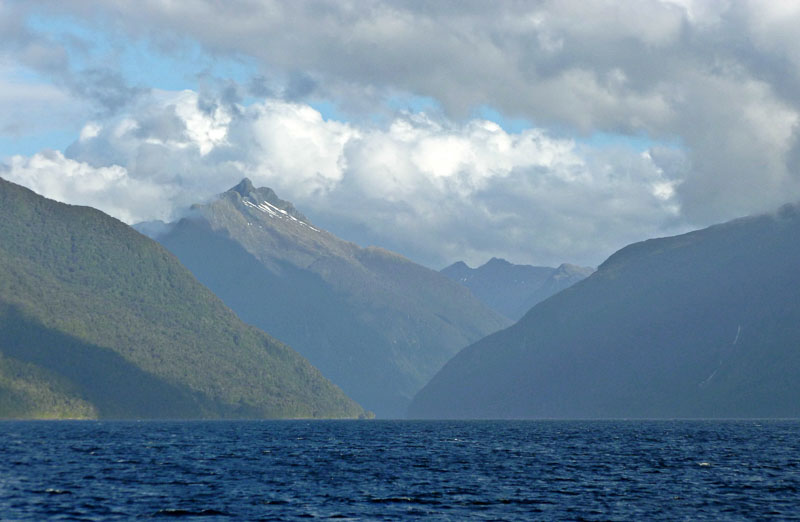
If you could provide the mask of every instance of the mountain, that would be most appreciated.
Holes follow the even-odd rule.
[[[365,412],[296,352],[242,321],[161,246],[124,224],[96,210],[63,204],[43,198],[24,188],[0,179],[0,418],[243,418],[290,417],[357,417]]]
[[[409,400],[459,349],[510,323],[486,307],[462,287],[437,272],[413,263],[397,254],[376,247],[360,248],[315,226],[289,202],[280,199],[270,188],[256,188],[247,179],[207,204],[193,206],[190,216],[170,225],[169,232],[156,237],[192,271],[196,277],[225,301],[243,320],[261,328],[294,347],[354,399],[381,417],[404,417]]]
[[[458,418],[553,418],[800,417],[800,224],[800,206],[786,206],[777,214],[746,218],[675,237],[650,240],[628,246],[611,256],[592,276],[537,305],[516,324],[460,351],[417,396],[410,408],[411,417]]]
[[[469,288],[475,296],[497,312],[512,320],[517,321],[534,305],[589,276],[594,272],[593,268],[564,264],[556,268],[513,264],[503,259],[493,258],[485,264],[473,269],[461,261],[455,263],[443,269],[441,273]]]

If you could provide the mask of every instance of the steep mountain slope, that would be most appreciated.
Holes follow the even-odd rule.
[[[434,271],[415,264],[396,254],[377,248],[360,248],[316,227],[298,211],[268,188],[256,189],[246,180],[208,204],[193,207],[194,215],[173,225],[171,231],[156,238],[245,320],[288,342],[352,397],[381,417],[403,417],[410,399],[445,362],[460,349],[491,332],[508,325],[508,321],[488,309],[462,287]]]
[[[441,273],[469,288],[473,294],[495,311],[515,321],[520,319],[529,309],[539,302],[584,279],[593,273],[595,269],[567,264],[563,264],[556,268],[513,264],[503,259],[493,258],[485,264],[474,269],[460,261],[443,269]]]
[[[24,188],[0,179],[0,417],[194,418],[241,417],[354,417],[365,413],[297,353],[253,327],[244,324],[165,249],[124,224],[96,210],[66,205],[45,199]]]
[[[537,305],[514,326],[490,336],[463,350],[417,395],[410,409],[411,417],[507,418],[530,417],[798,417],[800,408],[800,209],[788,205],[775,215],[746,218],[680,236],[646,241],[628,246],[610,257],[591,277]]]

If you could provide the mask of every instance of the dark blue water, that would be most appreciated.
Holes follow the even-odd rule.
[[[287,520],[304,518],[401,519],[420,517],[447,519],[603,520],[696,519],[726,520],[800,517],[800,422],[525,422],[281,421],[273,422],[0,422],[0,519],[98,520],[148,518]]]

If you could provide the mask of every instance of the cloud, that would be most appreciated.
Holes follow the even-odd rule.
[[[75,72],[69,72],[63,75],[62,83],[77,96],[85,100],[89,100],[103,112],[112,113],[127,106],[147,92],[147,89],[128,85],[125,79],[116,72],[100,68],[90,68]]]
[[[87,164],[67,158],[59,151],[44,151],[31,157],[15,156],[10,159],[10,164],[6,166],[0,165],[0,175],[7,180],[27,186],[38,193],[59,201],[94,207],[129,223],[142,219],[141,209],[149,206],[160,197],[160,187],[130,177],[126,169],[116,165],[108,167],[94,168]]]
[[[434,3],[381,1],[337,2],[291,1],[171,2],[130,0],[102,4],[73,0],[48,3],[49,10],[79,16],[126,31],[133,38],[149,41],[167,53],[182,39],[199,42],[211,56],[251,59],[260,64],[262,77],[249,86],[263,94],[282,92],[285,98],[302,103],[307,96],[332,100],[347,111],[383,112],[386,100],[398,95],[426,96],[438,102],[450,120],[466,123],[477,107],[490,106],[508,117],[521,117],[559,133],[586,136],[598,132],[647,137],[655,141],[681,144],[689,159],[688,177],[678,192],[686,217],[697,226],[745,214],[766,210],[786,199],[800,198],[797,180],[797,121],[800,110],[800,44],[795,29],[800,23],[800,9],[788,2],[675,0],[646,0],[639,2],[568,0],[537,2],[442,1]],[[284,89],[265,88],[264,77],[284,77]]]
[[[65,97],[93,101],[82,136],[63,156],[90,169],[125,168],[127,183],[160,187],[158,198],[131,203],[130,216],[168,217],[183,206],[225,189],[244,174],[292,199],[321,224],[360,241],[390,246],[433,265],[464,255],[476,263],[493,254],[530,262],[597,262],[623,243],[771,209],[800,197],[800,39],[796,38],[800,9],[790,2],[681,0],[497,2],[450,0],[435,2],[364,0],[353,2],[204,0],[188,3],[145,0],[98,3],[81,0],[12,3],[0,1],[0,51],[6,60],[48,76]],[[24,23],[31,14],[41,17],[64,15],[98,31],[110,31],[176,59],[195,43],[213,60],[257,64],[252,78],[207,82],[213,85],[179,93],[135,88],[107,62],[74,60],[76,49]],[[528,131],[512,133],[474,117],[479,106],[534,123]],[[431,99],[441,112],[401,113],[389,108],[391,100],[406,97]],[[320,99],[336,107],[349,121],[326,120],[307,104]],[[583,139],[599,133],[619,137],[619,143],[586,146]],[[647,153],[624,146],[626,136],[652,143]]]
[[[111,113],[128,105],[138,97],[147,92],[147,88],[130,86],[124,77],[101,59],[96,64],[80,65],[81,60],[76,60],[77,55],[87,54],[87,49],[94,44],[74,34],[61,35],[60,38],[44,29],[31,27],[31,16],[38,13],[36,4],[0,0],[0,64],[8,62],[19,68],[24,67],[42,79],[47,79],[60,90],[68,92],[71,97],[82,101],[85,111],[89,107],[96,111]]]
[[[539,128],[511,134],[493,122],[477,119],[461,123],[420,113],[403,113],[386,126],[359,126],[325,119],[308,105],[273,99],[234,108],[208,100],[194,91],[158,92],[134,112],[86,124],[79,139],[62,154],[54,151],[13,159],[2,175],[46,195],[66,202],[92,205],[130,223],[151,219],[173,219],[189,206],[233,185],[247,175],[258,185],[270,186],[322,226],[357,242],[391,247],[434,267],[462,258],[476,264],[498,254],[517,261],[555,264],[565,260],[595,264],[623,244],[677,226],[679,206],[672,186],[679,182],[680,169],[663,170],[651,156],[625,147],[610,152],[579,145],[571,140],[553,138]],[[661,155],[665,165],[681,152],[667,148]]]
[[[76,100],[66,92],[51,85],[30,81],[19,77],[18,71],[0,67],[0,112],[3,116],[0,122],[0,136],[5,135],[16,136],[49,129],[56,122],[62,125],[69,120],[80,116],[81,108],[76,106]]]

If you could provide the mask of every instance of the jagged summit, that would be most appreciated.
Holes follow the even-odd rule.
[[[493,257],[483,266],[496,267],[504,267],[509,266],[512,264],[510,262],[502,258],[494,257]]]
[[[246,197],[256,190],[254,186],[249,178],[245,177],[235,186],[231,188],[228,192],[236,192],[242,196]]]
[[[260,211],[274,218],[286,218],[299,221],[309,226],[311,225],[309,220],[293,206],[291,202],[280,199],[274,191],[268,187],[264,187],[256,188],[249,178],[245,177],[238,184],[227,191],[223,196],[230,195],[240,198],[244,205],[254,210]]]
[[[513,320],[517,320],[536,304],[591,274],[593,269],[564,263],[557,268],[514,264],[502,258],[494,257],[478,268],[471,268],[462,262],[457,262],[442,270],[443,274],[469,288],[473,294],[494,310]]]
[[[450,265],[444,269],[442,270],[473,270],[463,261],[458,261]]]

